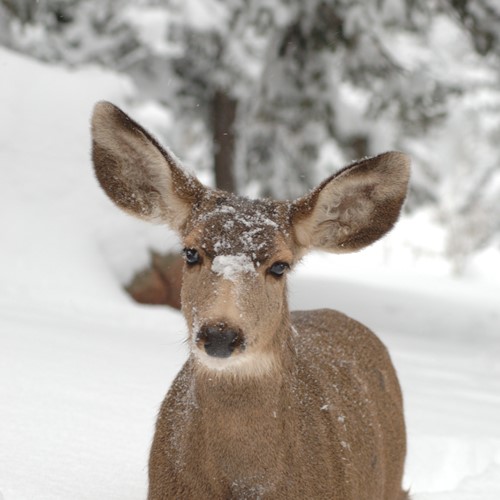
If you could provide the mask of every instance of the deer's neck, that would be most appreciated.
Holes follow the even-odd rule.
[[[225,477],[231,478],[234,497],[247,497],[257,483],[265,491],[272,491],[275,480],[276,467],[284,467],[286,453],[283,421],[289,421],[288,414],[293,404],[289,401],[290,391],[286,388],[287,380],[282,373],[271,372],[258,377],[216,377],[198,376],[195,380],[195,394],[198,418],[194,422],[198,438],[202,441],[207,458],[211,465]],[[272,450],[272,452],[263,454],[262,450]]]
[[[203,408],[207,408],[211,411],[219,411],[224,413],[241,411],[247,407],[260,408],[274,406],[285,382],[283,374],[272,370],[265,374],[257,376],[248,375],[240,376],[232,374],[225,375],[220,373],[207,373],[204,369],[202,373],[197,372],[195,376],[195,392],[198,405]]]
[[[270,371],[253,376],[212,372],[205,369],[197,369],[196,360],[192,359],[192,387],[196,410],[192,425],[192,440],[200,441],[200,447],[206,455],[205,464],[208,471],[217,471],[227,478],[232,478],[232,486],[235,498],[248,496],[257,483],[265,491],[272,491],[276,478],[277,468],[285,468],[288,442],[284,436],[294,424],[294,417],[292,413],[294,392],[290,386],[293,379],[290,375],[294,365],[292,349],[288,345],[288,335],[294,335],[286,322],[278,333],[271,351],[276,361]]]

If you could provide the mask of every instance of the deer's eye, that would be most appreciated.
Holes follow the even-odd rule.
[[[201,257],[196,249],[189,248],[185,248],[183,251],[185,260],[188,265],[192,266],[200,263],[201,261]]]
[[[284,274],[286,270],[288,270],[290,266],[286,263],[284,262],[277,262],[273,264],[272,264],[268,270],[268,273],[276,277],[280,277]]]

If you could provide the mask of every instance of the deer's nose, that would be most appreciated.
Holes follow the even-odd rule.
[[[243,344],[243,340],[242,333],[237,329],[232,328],[222,323],[214,325],[208,325],[201,328],[197,336],[197,342],[200,348],[203,346],[207,354],[214,357],[225,358],[229,357],[235,349]]]

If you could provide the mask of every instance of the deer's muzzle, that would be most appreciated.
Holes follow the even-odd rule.
[[[204,349],[207,354],[214,357],[223,358],[227,358],[238,348],[244,348],[244,339],[241,330],[232,328],[224,323],[218,323],[214,325],[206,325],[201,328],[197,335],[196,340],[197,345],[200,349]]]

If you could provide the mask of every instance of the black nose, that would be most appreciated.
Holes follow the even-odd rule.
[[[242,345],[242,333],[235,329],[229,327],[222,323],[219,324],[202,327],[197,336],[197,342],[202,343],[207,354],[214,357],[225,358],[229,357],[236,348]]]

